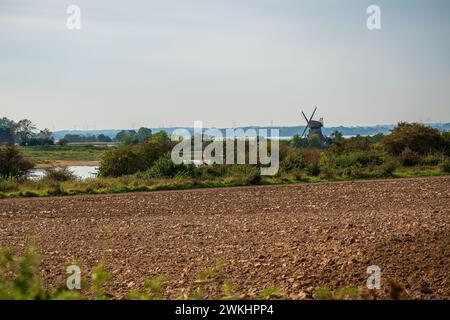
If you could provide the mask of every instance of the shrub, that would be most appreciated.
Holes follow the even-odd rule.
[[[242,178],[248,183],[253,184],[257,184],[261,182],[261,179],[260,168],[254,165],[255,166],[249,165],[233,165],[232,167],[231,165],[228,175],[234,177],[238,177]]]
[[[449,173],[450,173],[450,159],[448,158],[446,158],[442,163],[440,167],[442,172]]]
[[[407,148],[421,155],[433,152],[438,152],[445,151],[449,146],[444,137],[438,130],[421,124],[415,123],[410,124],[408,123],[399,123],[396,127],[392,129],[390,134],[383,139],[383,144],[390,153],[394,155],[399,155]]]
[[[139,171],[144,170],[144,166],[139,156],[132,147],[121,146],[115,149],[108,151],[103,155],[99,168],[99,175],[106,177],[118,177],[124,175],[133,174]]]
[[[327,152],[321,157],[321,165],[329,165],[333,168],[341,169],[353,167],[358,167],[362,168],[370,166],[375,166],[383,164],[387,156],[385,153],[374,150],[364,152],[362,151],[357,151],[337,154],[333,151]]]
[[[416,152],[412,151],[411,149],[407,147],[400,155],[399,158],[403,166],[414,166],[418,165],[421,161],[421,159],[420,155]]]
[[[445,157],[443,154],[438,153],[436,154],[429,154],[421,158],[421,164],[431,166],[436,166],[443,162]]]
[[[0,192],[9,192],[18,190],[18,183],[12,180],[0,180]]]
[[[301,152],[302,157],[305,161],[307,165],[318,164],[320,160],[320,158],[324,151],[320,149],[309,148],[301,149]]]
[[[43,181],[53,181],[60,182],[73,181],[77,179],[76,175],[66,167],[62,168],[49,168],[45,170],[45,174],[42,178]]]
[[[168,155],[157,160],[148,172],[150,178],[171,178],[182,175],[187,176],[193,176],[195,168],[192,164],[187,165],[185,164],[175,164]]]
[[[371,145],[371,141],[369,137],[364,137],[358,136],[347,139],[338,140],[333,144],[329,150],[329,152],[339,154],[354,152],[361,151],[367,151],[371,150],[372,146]]]
[[[11,178],[20,178],[25,177],[34,166],[33,162],[25,158],[19,151],[16,147],[0,147],[0,178],[6,179]]]
[[[198,167],[195,167],[195,177],[206,178],[210,178],[223,177],[227,176],[230,170],[229,166],[225,165],[214,164],[212,165],[202,165]]]
[[[116,149],[110,150],[103,155],[99,169],[99,175],[106,177],[118,177],[124,175],[128,175],[143,171],[150,169],[155,162],[160,158],[170,152],[173,146],[173,142],[165,140],[165,135],[159,133],[134,146],[122,145]]]
[[[382,176],[387,177],[392,177],[393,175],[393,174],[398,167],[398,162],[393,159],[388,159],[381,167],[381,172]]]
[[[306,178],[305,175],[304,171],[303,171],[299,169],[294,169],[289,172],[293,179],[298,181],[302,180]]]
[[[285,171],[286,172],[296,169],[302,169],[306,167],[306,163],[300,150],[291,149],[286,155],[280,164],[281,169]]]
[[[321,168],[320,170],[320,165],[317,163],[312,164],[308,165],[306,169],[307,169],[308,174],[312,176],[318,176],[320,174]]]
[[[14,257],[9,249],[2,249],[0,252],[0,275],[9,274],[12,279],[0,277],[0,299],[4,300],[39,299],[39,300],[47,298],[48,294],[43,290],[40,279],[38,275],[38,269],[40,262],[40,258],[32,248],[28,248],[23,257],[19,258]]]

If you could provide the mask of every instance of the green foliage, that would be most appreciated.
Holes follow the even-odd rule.
[[[395,171],[398,167],[398,163],[395,159],[389,158],[381,165],[381,172],[383,177],[392,177]]]
[[[256,166],[246,165],[232,165],[229,171],[229,175],[233,177],[241,177],[247,182],[252,185],[257,184],[261,182],[261,177],[260,168]]]
[[[40,258],[35,251],[33,247],[29,247],[26,251],[23,257],[14,257],[12,253],[9,249],[2,249],[0,252],[0,300],[37,300],[46,299],[50,296],[46,291],[42,289],[42,285],[38,273]]]
[[[343,178],[360,179],[387,177],[391,177],[397,166],[396,161],[390,157],[387,153],[371,145],[367,138],[356,137],[348,140],[344,140],[335,144],[328,150],[322,154],[320,161],[320,166],[321,176],[329,179],[339,177]]]
[[[334,292],[326,288],[319,288],[314,291],[313,298],[316,300],[350,300],[365,299],[366,297],[362,288],[354,286],[355,287],[346,287],[339,289]]]
[[[325,165],[328,164],[335,167],[339,169],[343,169],[353,167],[357,167],[361,168],[371,166],[375,166],[383,164],[387,156],[382,152],[373,151],[367,152],[356,151],[343,154],[326,153],[322,156],[321,161],[321,165]]]
[[[174,143],[169,140],[167,135],[164,131],[154,135],[148,136],[146,140],[138,143],[137,145],[122,145],[117,148],[108,151],[103,155],[99,169],[100,176],[109,177],[117,177],[132,174],[150,169],[157,160],[166,155],[172,150]]]
[[[438,130],[418,123],[410,123],[412,124],[401,122],[395,128],[391,130],[391,134],[387,135],[383,140],[383,143],[386,149],[393,155],[399,155],[407,148],[421,155],[434,152],[445,152],[450,145]]]
[[[150,137],[152,134],[152,130],[148,128],[142,127],[141,127],[136,134],[136,139],[137,137],[138,141],[143,141]]]
[[[334,130],[330,136],[334,143],[335,142],[340,141],[340,140],[344,139],[343,135],[340,131],[336,130]]]
[[[136,132],[135,130],[123,130],[116,134],[115,140],[120,142],[121,144],[126,145],[130,145],[128,146],[139,144],[137,143],[142,142],[152,137],[152,130],[148,128],[142,127]],[[155,140],[161,137],[159,136],[158,135],[155,139]]]
[[[420,156],[417,152],[413,151],[408,147],[406,147],[401,153],[399,157],[400,160],[403,166],[414,166],[418,165],[421,161],[421,157]]]
[[[308,143],[308,147],[313,148],[324,148],[325,146],[323,142],[319,136],[317,135],[309,135],[307,139]]]
[[[104,264],[101,264],[94,268],[91,278],[92,282],[91,287],[91,291],[92,291],[96,300],[104,300],[108,299],[108,297],[105,292],[104,288],[107,282],[110,280],[111,276],[104,266]]]
[[[279,299],[283,298],[284,294],[282,290],[279,288],[275,287],[271,287],[266,289],[265,288],[262,292],[261,291],[257,297],[257,299],[262,299],[266,300],[271,299]]]
[[[28,141],[32,138],[33,134],[33,130],[34,132],[36,130],[36,126],[28,119],[24,119],[20,121],[15,125],[14,129],[17,139],[21,146],[22,145],[27,145]]]
[[[300,150],[296,149],[290,149],[287,153],[282,160],[280,164],[280,168],[286,172],[296,169],[302,169],[306,167],[306,162],[303,157],[303,153]]]
[[[128,294],[127,297],[130,300],[160,300],[164,298],[164,296],[161,288],[164,283],[166,280],[165,278],[161,276],[153,279],[148,279],[145,283],[145,291],[133,291]]]
[[[0,180],[0,192],[9,192],[18,190],[19,186],[19,183],[11,179],[5,180],[1,179],[3,180]]]
[[[40,266],[41,258],[34,247],[28,247],[22,256],[14,256],[11,250],[7,248],[0,249],[0,300],[65,300],[86,299],[107,300],[111,297],[105,290],[112,278],[110,274],[102,263],[93,269],[90,281],[86,282],[82,280],[82,290],[68,290],[61,286],[55,290],[46,290],[40,275]],[[189,284],[187,290],[183,292],[179,298],[184,300],[193,299],[241,299],[246,297],[254,299],[281,299],[286,297],[280,288],[272,287],[261,290],[259,294],[248,296],[239,293],[239,288],[226,278],[223,262],[218,261],[214,266],[201,270],[196,280]],[[376,292],[355,286],[351,286],[332,291],[326,288],[317,288],[313,294],[312,298],[318,300],[351,300],[376,298]],[[127,294],[127,298],[131,300],[159,300],[167,298],[163,289],[166,279],[160,276],[146,281],[143,290],[135,290]],[[392,296],[392,285],[390,284],[391,296],[394,300],[408,298],[407,294],[402,287],[401,296],[396,297]],[[400,286],[396,283],[396,288]]]
[[[137,172],[145,169],[144,163],[134,148],[122,146],[111,150],[104,153],[102,157],[98,172],[100,176],[107,177],[120,177],[118,176],[133,174]]]
[[[450,159],[448,158],[446,158],[442,163],[440,167],[442,172],[446,173],[450,173]]]
[[[290,146],[293,148],[304,148],[308,147],[308,143],[307,139],[300,137],[300,135],[296,134],[291,138],[290,142]]]
[[[54,195],[97,194],[128,192],[235,186],[243,186],[255,184],[278,184],[304,182],[314,182],[369,178],[431,176],[442,174],[445,170],[444,160],[448,157],[445,151],[429,152],[423,155],[407,147],[397,155],[390,154],[384,144],[387,136],[379,135],[371,137],[336,138],[329,149],[304,147],[309,145],[308,140],[296,136],[289,141],[280,141],[280,170],[277,175],[269,177],[260,177],[260,165],[222,165],[218,164],[197,166],[184,164],[176,165],[170,160],[169,155],[176,142],[172,142],[166,132],[162,131],[151,135],[147,132],[145,140],[135,145],[107,148],[88,146],[40,146],[19,148],[25,155],[37,161],[46,163],[57,160],[97,160],[102,157],[98,177],[84,180],[75,179],[66,173],[51,172],[47,178],[36,180],[2,178],[0,185],[0,197],[30,197]],[[447,142],[449,134],[445,132],[439,135]],[[247,162],[249,140],[239,140],[245,143],[247,151],[246,158]],[[145,127],[141,133],[145,135]],[[235,138],[235,147],[238,142]],[[204,146],[210,141],[205,141]]]
[[[320,288],[316,289],[313,295],[313,298],[316,300],[331,300],[332,298],[332,293],[329,289],[325,288]]]
[[[437,166],[443,162],[444,160],[445,162],[446,157],[444,154],[440,153],[435,153],[431,154],[428,154],[424,156],[421,157],[421,163],[422,165],[431,166]]]
[[[324,148],[325,146],[323,142],[319,136],[315,135],[311,135],[306,138],[302,138],[297,134],[291,138],[290,143],[289,143],[291,147],[299,149],[300,148]]]
[[[328,151],[329,153],[340,154],[344,154],[354,152],[358,152],[362,151],[364,152],[369,151],[373,148],[369,137],[356,136],[348,139],[341,139],[333,143],[331,147]]]
[[[17,178],[21,178],[27,175],[30,170],[34,167],[34,164],[23,156],[16,147],[0,147],[0,179]]]
[[[14,121],[9,119],[5,117],[1,118],[0,119],[0,128],[13,128],[17,125]]]
[[[69,169],[66,167],[62,167],[64,168],[49,168],[45,169],[45,174],[42,178],[43,180],[59,182],[73,181],[77,179],[76,175]]]
[[[63,138],[62,138],[58,140],[57,144],[60,146],[66,146],[69,142],[67,139]]]
[[[154,178],[172,178],[178,176],[183,176],[192,177],[195,173],[195,169],[194,165],[190,164],[189,165],[183,164],[175,164],[171,159],[169,155],[167,155],[162,157],[155,161],[155,162],[148,172],[149,177]]]
[[[58,141],[58,144],[63,145],[69,143],[93,142],[112,142],[112,140],[110,137],[103,134],[95,135],[88,135],[70,134],[66,134],[63,138]]]
[[[228,280],[225,280],[221,288],[221,291],[222,295],[221,299],[226,300],[235,300],[239,299],[238,287]]]
[[[383,133],[378,133],[378,134],[371,136],[368,137],[369,141],[373,144],[375,144],[379,143],[383,141],[385,136]]]

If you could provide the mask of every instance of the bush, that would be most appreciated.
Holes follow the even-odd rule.
[[[449,173],[450,173],[450,159],[448,158],[446,158],[442,163],[440,167],[442,172]]]
[[[309,148],[301,149],[301,152],[302,157],[305,161],[307,165],[309,165],[318,164],[322,155],[324,151],[320,149]]]
[[[448,143],[438,130],[421,124],[415,123],[410,124],[408,123],[399,123],[395,128],[391,130],[391,134],[387,135],[383,140],[383,144],[390,153],[394,155],[399,155],[407,148],[421,155],[423,155],[432,152],[442,152],[449,148],[449,144]]]
[[[248,165],[232,165],[228,174],[228,175],[232,177],[238,177],[242,178],[248,183],[253,184],[257,184],[261,182],[261,179],[260,168],[256,166]]]
[[[301,151],[293,149],[291,149],[282,160],[280,164],[281,169],[285,171],[286,172],[296,169],[302,169],[306,167],[306,163],[303,157],[303,155]]]
[[[192,164],[188,165],[182,164],[175,164],[168,155],[157,160],[148,172],[150,178],[172,178],[176,176],[193,176],[195,168]]]
[[[65,167],[63,168],[49,168],[45,170],[45,174],[42,178],[43,181],[53,181],[60,182],[73,181],[77,179],[76,175],[69,169]]]
[[[372,148],[371,141],[369,137],[364,137],[359,136],[346,139],[342,139],[335,142],[328,151],[329,152],[337,154],[342,154],[361,151],[370,151]]]
[[[392,177],[393,175],[393,174],[398,167],[398,162],[393,159],[388,159],[381,167],[381,172],[382,176],[387,177]]]
[[[443,162],[445,157],[443,154],[437,153],[439,154],[429,154],[421,158],[421,164],[431,166],[436,166]]]
[[[0,192],[9,192],[18,190],[18,183],[12,180],[0,180]]]
[[[318,176],[320,174],[321,168],[320,170],[320,165],[317,163],[313,164],[311,164],[306,167],[308,168],[306,168],[309,175],[314,176]]]
[[[144,170],[145,168],[139,156],[132,147],[121,146],[115,149],[106,152],[102,157],[98,172],[100,176],[107,177],[120,177],[118,176],[133,174],[140,171]]]
[[[327,152],[322,156],[321,161],[321,165],[329,165],[337,169],[341,169],[353,167],[358,167],[362,168],[370,166],[375,166],[383,164],[387,156],[385,153],[374,150],[365,152],[361,151],[357,151],[339,154],[334,153],[333,151]]]
[[[123,145],[107,152],[102,157],[99,169],[99,175],[106,177],[117,177],[132,174],[150,169],[157,160],[171,151],[173,144],[171,141],[166,141],[163,134],[158,134],[152,136],[146,140],[134,146],[129,146]]]
[[[421,159],[420,155],[416,152],[415,152],[408,148],[407,148],[400,154],[399,158],[403,166],[414,166],[418,165],[421,161]]]
[[[0,147],[0,179],[19,178],[25,177],[34,166],[33,162],[25,158],[19,151],[16,147]]]

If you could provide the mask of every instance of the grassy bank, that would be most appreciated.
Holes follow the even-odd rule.
[[[19,182],[11,180],[4,181],[0,181],[0,198],[35,197],[62,196],[89,194],[108,194],[134,192],[143,192],[169,190],[182,190],[207,188],[233,187],[259,185],[279,185],[345,181],[379,179],[388,178],[384,176],[368,176],[359,178],[343,177],[331,177],[327,178],[318,176],[299,176],[288,174],[282,174],[278,176],[268,177],[262,177],[257,180],[251,177],[245,175],[230,177],[222,177],[202,179],[198,179],[187,177],[163,178],[157,178],[151,179],[136,175],[126,176],[115,178],[93,178],[82,180],[75,179],[68,181],[56,181],[52,179],[30,180],[26,180]],[[405,178],[439,176],[450,175],[437,168],[427,167],[400,168],[392,174],[389,178]]]

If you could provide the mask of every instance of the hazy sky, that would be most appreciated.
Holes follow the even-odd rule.
[[[98,129],[146,126],[192,126],[194,120],[202,120],[206,126],[261,125],[304,125],[299,112],[302,108],[310,114],[315,104],[319,107],[318,116],[323,116],[327,125],[367,125],[408,121],[450,121],[450,0],[413,1],[409,0],[372,1],[358,0],[145,0],[0,0],[0,115],[15,119],[30,118],[41,127],[53,129]],[[82,30],[69,31],[66,26],[67,6],[76,3],[81,9]],[[366,26],[366,8],[372,4],[380,5],[382,30],[369,31]]]

